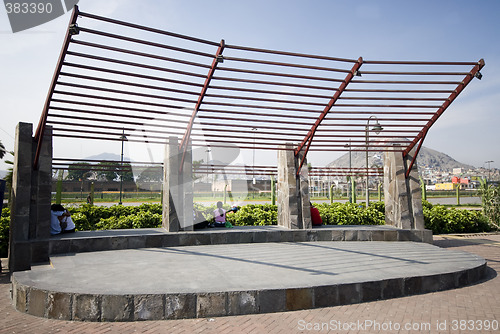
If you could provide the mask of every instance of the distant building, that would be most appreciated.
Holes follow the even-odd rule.
[[[469,180],[468,178],[452,177],[452,183],[455,184],[463,184],[467,185],[469,184]]]
[[[435,186],[435,190],[451,190],[456,189],[453,187],[455,187],[454,183],[436,183]]]

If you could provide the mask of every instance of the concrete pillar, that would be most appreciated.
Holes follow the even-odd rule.
[[[52,159],[53,155],[52,134],[52,126],[46,126],[42,143],[37,169],[32,171],[32,199],[33,197],[30,215],[30,239],[43,240],[46,241],[38,241],[32,245],[32,263],[49,261],[49,243],[47,239],[50,238],[50,229],[51,215],[50,211],[51,201],[52,179]],[[33,157],[36,151],[36,142],[34,142]]]
[[[194,216],[193,212],[194,208],[193,201],[193,186],[192,163],[192,150],[191,141],[188,141],[186,153],[184,159],[184,164],[182,172],[180,176],[182,189],[181,195],[182,207],[182,219],[180,219],[180,226],[181,230],[188,231],[192,231],[194,223]],[[179,161],[183,160],[182,159],[182,152],[179,152]]]
[[[193,212],[193,190],[192,167],[192,159],[191,144],[189,143],[184,159],[184,166],[181,174],[179,170],[183,152],[179,152],[179,142],[177,137],[170,137],[165,149],[164,166],[163,196],[163,214],[162,225],[167,231],[174,232],[182,230],[192,230],[194,221]]]
[[[11,208],[11,220],[9,240],[9,267],[11,271],[29,270],[34,262],[45,262],[49,260],[50,217],[52,171],[52,127],[46,126],[39,157],[37,170],[33,170],[33,162],[37,147],[37,142],[32,138],[33,127],[30,123],[19,123],[16,128],[16,136],[13,173]]]
[[[301,210],[302,226],[303,229],[312,229],[312,223],[310,209],[309,184],[307,159],[306,158],[302,167],[298,178],[299,198],[299,205]],[[295,160],[296,166],[295,170],[297,170],[300,164],[300,160],[303,156],[302,151]]]
[[[11,217],[9,237],[9,244],[8,261],[11,272],[15,271],[28,270],[31,268],[31,247],[29,242],[30,234],[30,216],[32,189],[32,170],[33,156],[32,151],[33,145],[32,134],[33,128],[32,124],[26,123],[19,123],[16,128],[16,135],[14,153],[14,160],[12,186],[12,197],[10,200]]]
[[[300,161],[295,157],[292,144],[287,144],[282,148],[288,148],[285,150],[278,150],[278,176],[277,193],[278,215],[278,225],[291,229],[308,229],[312,227],[310,215],[310,208],[308,188],[309,188],[307,174],[307,162],[304,163],[300,174],[297,178],[297,168]]]
[[[403,229],[412,229],[421,230],[425,229],[424,224],[423,212],[421,194],[418,175],[418,170],[417,163],[414,164],[407,179],[405,175],[407,168],[412,159],[414,153],[413,151],[403,159],[402,152],[386,152],[384,158],[384,187],[386,224],[390,225]]]
[[[177,137],[170,137],[168,143],[165,147],[164,164],[163,195],[163,202],[162,225],[168,232],[175,232],[179,231],[180,226],[175,204],[179,202],[179,178],[178,141]]]

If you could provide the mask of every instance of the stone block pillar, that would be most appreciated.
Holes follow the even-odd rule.
[[[308,229],[312,228],[310,212],[308,172],[307,161],[305,161],[299,176],[297,176],[297,170],[300,163],[300,159],[295,157],[292,144],[287,144],[282,147],[287,149],[278,151],[278,174],[277,193],[278,215],[278,225],[291,229]]]
[[[28,270],[31,268],[31,247],[29,242],[30,232],[31,187],[32,173],[32,153],[33,145],[32,134],[33,128],[32,124],[24,123],[19,123],[16,128],[12,188],[10,203],[11,217],[9,236],[9,250],[8,255],[9,267],[11,272],[15,271]]]
[[[11,202],[11,220],[9,240],[9,267],[11,271],[29,270],[32,262],[48,262],[49,256],[50,219],[52,156],[52,127],[46,127],[40,153],[38,168],[33,170],[33,160],[36,152],[37,142],[32,138],[33,127],[31,123],[19,123],[16,129],[16,135]]]
[[[386,152],[384,158],[384,187],[386,224],[390,225],[403,229],[408,229],[421,230],[425,229],[424,224],[423,211],[421,193],[419,182],[417,162],[414,165],[407,179],[405,174],[414,154],[414,150],[404,158],[401,152]]]
[[[49,260],[49,243],[47,240],[50,236],[51,211],[50,213],[52,184],[52,159],[53,155],[52,134],[52,127],[46,126],[42,143],[38,164],[38,168],[32,172],[32,196],[35,200],[32,203],[30,217],[30,239],[34,239],[38,241],[32,244],[32,262],[44,262]],[[33,151],[33,156],[36,151],[36,142]]]
[[[184,164],[182,172],[180,176],[180,180],[182,192],[181,191],[182,211],[182,219],[180,219],[180,226],[181,230],[188,231],[192,231],[194,223],[194,213],[193,192],[193,188],[192,161],[192,150],[191,141],[189,141],[188,144],[184,160]],[[179,163],[182,159],[182,152],[179,152]]]
[[[163,196],[163,210],[162,225],[167,231],[174,232],[182,230],[193,230],[193,190],[192,167],[192,158],[191,145],[189,144],[184,160],[184,165],[181,173],[180,170],[180,165],[182,158],[182,152],[179,152],[179,142],[177,137],[169,137],[169,143],[165,146],[164,167]]]

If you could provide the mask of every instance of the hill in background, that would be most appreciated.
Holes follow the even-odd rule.
[[[417,158],[417,163],[419,168],[430,168],[436,171],[451,172],[455,168],[462,168],[466,170],[475,169],[475,167],[457,161],[446,154],[438,151],[427,148],[423,146],[421,149]],[[353,150],[351,160],[352,158],[351,164],[352,168],[361,168],[366,166],[365,157],[365,152],[354,152]],[[383,167],[383,152],[369,152],[369,167],[378,166]],[[347,153],[327,165],[329,167],[349,167],[349,153]]]

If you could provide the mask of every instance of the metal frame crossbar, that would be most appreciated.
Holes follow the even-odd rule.
[[[408,61],[352,59],[255,48],[210,41],[82,12],[75,5],[35,136],[38,144],[33,166],[37,168],[42,139],[46,125],[53,126],[53,137],[119,141],[124,132],[129,141],[165,144],[171,135],[181,138],[179,147],[183,161],[190,142],[193,146],[236,147],[243,149],[282,150],[290,142],[296,156],[301,156],[299,172],[309,151],[400,151],[405,157],[414,149],[407,175],[412,167],[428,131],[474,77],[480,78],[484,61],[472,62]],[[370,119],[376,119],[383,131],[378,135],[370,126]]]

